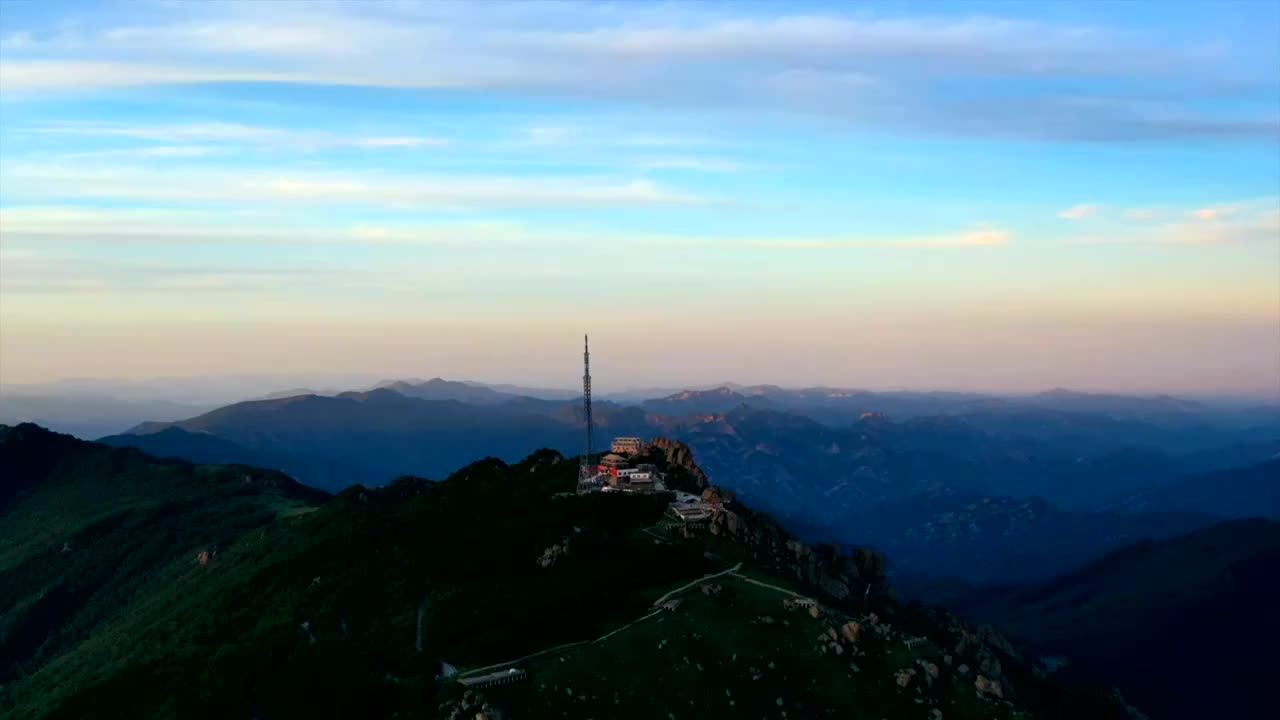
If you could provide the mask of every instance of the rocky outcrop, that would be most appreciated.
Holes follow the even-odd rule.
[[[836,547],[828,545],[813,547],[800,542],[767,515],[753,510],[737,502],[733,492],[711,484],[706,474],[698,465],[689,446],[680,441],[659,437],[650,442],[652,451],[663,453],[670,477],[681,476],[695,489],[700,489],[703,500],[712,506],[712,515],[708,527],[712,533],[727,537],[745,546],[755,560],[788,577],[792,577],[836,600],[878,602],[889,597],[885,558],[872,550],[858,549],[843,555]]]
[[[752,559],[787,577],[793,578],[838,601],[878,603],[888,598],[890,592],[885,573],[886,565],[884,557],[873,551],[860,548],[846,555],[833,545],[810,546],[797,540],[765,514],[754,511],[730,499],[723,499],[719,506],[713,508],[709,528],[712,533],[724,536],[744,546],[750,552]]]
[[[682,441],[659,437],[651,440],[650,447],[661,451],[669,468],[680,468],[690,475],[693,487],[700,489],[712,485],[705,473],[694,460],[692,450]]]
[[[1151,720],[1148,716],[1133,706],[1128,705],[1120,691],[1114,688],[1110,693],[1110,699],[1115,705],[1124,709],[1128,720]]]
[[[547,568],[553,566],[560,558],[569,554],[570,538],[566,536],[559,542],[545,548],[543,552],[536,560],[538,567]]]
[[[931,625],[937,629],[936,638],[948,637],[945,650],[957,658],[959,674],[964,675],[972,669],[988,685],[994,683],[1000,690],[1000,697],[1015,697],[1012,679],[1006,675],[1005,665],[1022,666],[1026,664],[1023,654],[1006,638],[989,625],[972,626],[941,608],[927,608],[924,613]]]
[[[505,716],[496,708],[490,705],[482,694],[469,689],[461,697],[439,705],[439,717],[448,720],[502,720]]]
[[[983,675],[979,675],[975,682],[975,687],[979,695],[991,695],[999,698],[1003,698],[1003,692],[1000,682],[990,680]]]

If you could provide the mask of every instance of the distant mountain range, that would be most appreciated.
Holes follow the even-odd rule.
[[[712,478],[737,491],[745,500],[776,514],[804,536],[874,546],[895,558],[896,574],[915,577],[959,575],[972,582],[1044,580],[1136,540],[1163,538],[1203,527],[1224,518],[1268,516],[1280,497],[1280,473],[1273,461],[1243,469],[1187,476],[1178,457],[1148,448],[1107,449],[1078,434],[994,435],[959,417],[916,418],[899,424],[880,416],[866,417],[843,431],[791,414],[742,408],[730,412],[670,422],[663,432],[686,440]],[[1127,506],[1115,500],[1123,488]]]
[[[1039,586],[991,588],[953,599],[961,613],[974,619],[996,623],[1030,651],[1047,656],[1061,656],[1067,662],[1060,672],[1070,678],[1120,684],[1127,698],[1160,720],[1254,717],[1272,707],[1276,647],[1280,640],[1280,578],[1280,524],[1263,520],[1236,520],[1159,542],[1144,542],[1120,549],[1076,571]]]
[[[483,405],[498,405],[516,400],[546,400],[526,395],[505,392],[483,385],[434,378],[429,380],[421,381],[386,380],[378,383],[374,389],[388,389],[403,395],[428,400],[454,400],[468,404]]]
[[[621,405],[650,406],[651,411],[677,415],[728,411],[742,404],[799,413],[829,425],[847,425],[867,413],[884,413],[897,420],[936,415],[961,415],[990,412],[1007,414],[1018,408],[1034,411],[1056,410],[1067,413],[1100,415],[1168,427],[1228,428],[1236,432],[1280,426],[1280,399],[1251,402],[1237,398],[1191,400],[1169,396],[1131,396],[1085,393],[1057,389],[1042,393],[1014,395],[923,391],[878,391],[828,387],[786,388],[776,385],[746,385],[728,382],[683,388],[646,388],[596,393],[596,400]],[[191,409],[218,407],[233,401],[280,398],[305,394],[338,395],[343,387],[362,391],[392,387],[429,399],[454,399],[468,403],[515,397],[554,401],[580,400],[580,390],[441,379],[388,379],[375,383],[337,375],[315,379],[282,391],[286,381],[273,376],[237,376],[140,381],[72,380],[34,385],[5,385],[0,388],[0,417],[20,419],[40,416],[75,425],[75,408],[83,401],[88,415],[93,402],[108,398],[117,402],[142,404],[161,401]],[[101,412],[91,413],[107,425],[101,434],[119,433],[138,423],[135,414],[127,410],[119,413]],[[163,411],[148,419],[165,420]],[[17,397],[26,399],[22,405],[14,404]]]
[[[6,388],[0,391],[0,424],[37,423],[83,438],[94,438],[113,433],[145,421],[173,421],[199,414],[217,406],[181,403],[160,399],[135,399],[94,393],[58,394],[30,394]]]
[[[723,387],[679,392],[633,405],[596,401],[594,411],[599,435],[665,435],[686,441],[714,481],[780,518],[805,537],[877,546],[896,555],[898,574],[925,577],[945,575],[966,553],[980,560],[961,564],[967,581],[1046,579],[1132,541],[1161,538],[1202,527],[1219,519],[1261,513],[1277,501],[1273,464],[1246,471],[1253,484],[1206,499],[1223,480],[1194,472],[1265,463],[1280,447],[1280,426],[1221,419],[1224,411],[1170,398],[1121,398],[1054,391],[1041,399],[1091,410],[1080,412],[975,396],[937,393],[878,395],[825,389],[787,390],[771,386]],[[151,454],[203,462],[240,462],[278,468],[311,485],[336,492],[352,484],[378,485],[402,474],[441,478],[451,468],[487,454],[512,462],[541,446],[578,453],[584,433],[580,401],[554,400],[437,378],[423,381],[384,381],[378,389],[325,396],[307,395],[239,403],[177,422],[140,424],[127,433],[103,438],[110,445],[138,447]],[[918,410],[949,407],[955,412],[897,418],[872,408],[909,405]],[[1099,407],[1118,412],[1120,416],[1094,413]],[[1147,420],[1164,412],[1159,424]]]
[[[1198,473],[1185,476],[1170,484],[1145,488],[1119,496],[1111,507],[1123,511],[1140,513],[1163,512],[1196,507],[1199,511],[1222,517],[1258,517],[1280,521],[1280,457],[1253,466],[1207,473]]]
[[[1219,515],[1187,510],[1139,513],[1065,511],[1040,498],[961,496],[918,497],[878,508],[857,518],[858,532],[843,531],[847,543],[858,537],[895,559],[894,579],[903,578],[904,584],[922,578],[961,576],[969,583],[1031,582],[1045,580],[1075,568],[1117,548],[1137,541],[1166,538],[1204,527],[1220,520]],[[836,537],[837,529],[824,534]]]
[[[491,401],[490,390],[466,388],[465,393],[478,392],[487,399],[483,404],[468,404],[455,399],[422,399],[384,388],[363,392],[349,392],[330,397],[312,395],[239,403],[175,423],[143,423],[126,434],[102,438],[107,444],[136,446],[161,456],[177,456],[204,462],[236,459],[279,468],[314,486],[334,491],[356,484],[380,485],[404,473],[437,478],[477,457],[493,456],[514,460],[540,447],[570,449],[581,444],[581,431],[573,424],[571,408],[550,401],[534,400],[535,409],[507,407]],[[554,417],[561,410],[569,419]],[[235,448],[244,448],[243,455],[235,455]]]

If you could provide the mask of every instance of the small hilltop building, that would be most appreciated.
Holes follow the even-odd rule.
[[[640,455],[646,453],[648,449],[648,443],[639,437],[617,437],[613,439],[611,446],[611,452],[615,454],[626,456]]]

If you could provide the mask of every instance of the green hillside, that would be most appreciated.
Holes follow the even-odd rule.
[[[516,667],[522,679],[481,691],[509,717],[777,717],[1124,718],[1128,711],[1105,692],[1069,687],[1038,677],[998,635],[962,624],[941,610],[898,605],[884,581],[884,559],[864,550],[847,555],[798,543],[766,517],[710,492],[718,504],[709,528],[685,533],[663,521],[668,496],[572,495],[577,463],[545,450],[511,466],[493,458],[468,465],[440,483],[407,477],[379,490],[354,487],[331,499],[270,471],[154,460],[135,450],[106,448],[24,425],[0,432],[0,716],[31,718],[418,717],[474,715],[482,700],[442,674],[446,662],[467,677]],[[696,472],[684,448],[670,474],[674,482],[694,491]],[[816,608],[793,607],[792,590],[817,600]],[[588,642],[513,664],[517,658],[584,640]],[[653,603],[666,594],[679,606],[655,611]]]

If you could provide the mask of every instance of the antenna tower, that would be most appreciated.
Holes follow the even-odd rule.
[[[585,446],[581,460],[580,475],[580,481],[587,481],[596,475],[592,458],[594,452],[593,421],[591,397],[591,387],[589,341],[588,336],[584,335],[584,366],[583,387],[584,417],[586,429]]]

